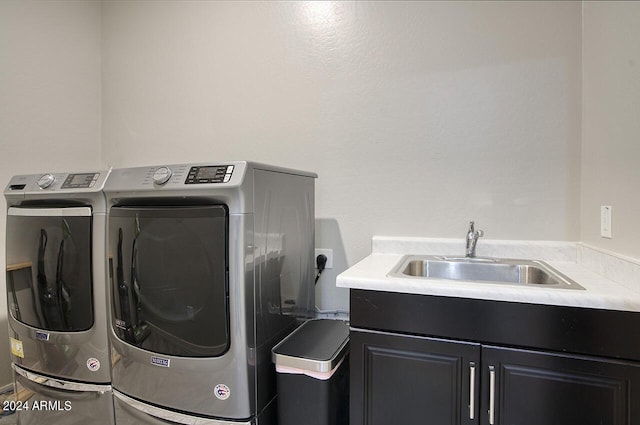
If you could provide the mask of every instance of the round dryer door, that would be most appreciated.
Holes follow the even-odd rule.
[[[116,320],[115,325],[118,336],[129,343],[153,352],[179,356],[214,356],[223,354],[229,345],[227,263],[227,209],[223,206],[200,206],[196,207],[113,207],[110,216],[110,247],[114,261],[114,284]]]

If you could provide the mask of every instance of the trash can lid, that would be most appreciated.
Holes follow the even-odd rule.
[[[328,372],[334,369],[348,352],[349,332],[349,327],[347,323],[339,320],[321,319],[315,319],[306,322],[295,330],[272,349],[272,360],[276,365],[302,369],[315,372]]]

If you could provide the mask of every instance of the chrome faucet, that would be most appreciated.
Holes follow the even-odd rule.
[[[474,225],[474,221],[470,221],[469,227],[466,238],[466,257],[472,258],[476,256],[476,247],[478,238],[484,236],[484,232],[481,230],[475,230]]]

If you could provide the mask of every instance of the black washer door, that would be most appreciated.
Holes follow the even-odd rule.
[[[30,326],[49,331],[84,331],[93,327],[93,302],[91,269],[92,219],[91,207],[48,208],[27,208],[13,207],[8,210],[7,223],[7,289],[9,310],[13,318]]]
[[[227,233],[228,229],[228,209],[222,205],[182,206],[143,207],[117,206],[112,208],[109,220],[110,254],[112,263],[114,328],[118,337],[128,343],[156,353],[178,356],[197,357],[219,356],[228,350],[229,341]]]

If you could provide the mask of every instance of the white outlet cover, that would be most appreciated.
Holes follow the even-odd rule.
[[[612,238],[612,206],[601,206],[601,237],[608,238]]]

